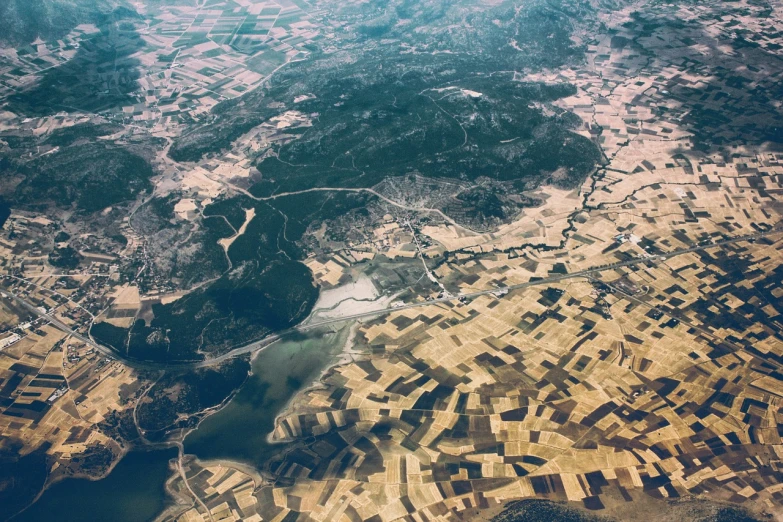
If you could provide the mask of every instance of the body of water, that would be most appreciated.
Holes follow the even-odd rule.
[[[95,481],[84,479],[67,479],[52,486],[45,491],[38,501],[25,511],[12,519],[15,522],[34,522],[44,520],[56,520],[60,522],[106,521],[119,522],[143,522],[152,520],[165,509],[169,499],[165,490],[165,483],[169,476],[168,461],[177,457],[176,447],[171,449],[152,451],[132,451],[121,460],[106,478]]]
[[[339,331],[280,341],[263,350],[253,361],[252,368],[253,373],[226,407],[203,421],[185,440],[185,453],[197,455],[200,460],[224,459],[241,462],[260,468],[269,456],[282,450],[282,444],[268,444],[267,437],[274,428],[275,418],[295,395],[303,388],[314,382],[329,363],[342,349],[346,341],[350,328],[346,327]]]
[[[185,440],[185,451],[203,460],[223,459],[246,463],[260,469],[268,457],[283,449],[282,444],[268,444],[267,437],[274,428],[275,418],[301,389],[313,383],[344,346],[350,329],[346,327],[339,331],[302,336],[278,342],[263,350],[252,362],[253,373],[226,407],[204,420]],[[169,476],[168,461],[177,456],[177,449],[153,451],[132,451],[122,459],[108,476],[102,480],[68,479],[49,487],[35,504],[12,520],[16,522],[32,522],[42,520],[57,520],[61,522],[81,522],[87,520],[122,522],[144,522],[152,520],[166,508],[168,499],[164,485]]]

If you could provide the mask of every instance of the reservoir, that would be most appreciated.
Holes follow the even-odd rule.
[[[196,455],[201,460],[222,459],[245,463],[261,469],[267,458],[283,449],[284,444],[268,444],[267,437],[274,428],[275,418],[299,391],[313,383],[341,351],[347,340],[351,327],[345,327],[341,330],[293,336],[269,346],[256,355],[252,364],[252,374],[223,409],[207,418],[185,438],[185,453]],[[115,522],[145,522],[155,519],[172,501],[165,491],[165,482],[172,474],[168,466],[169,460],[177,457],[177,449],[151,451],[133,450],[123,458],[106,478],[96,481],[84,479],[67,479],[48,488],[36,503],[12,520],[16,522],[32,522],[42,520],[57,520],[61,522],[81,522],[87,520],[103,520]]]
[[[11,520],[15,522],[30,522],[44,520],[56,520],[60,522],[82,522],[86,520],[102,520],[116,522],[142,522],[152,520],[165,509],[170,500],[165,490],[165,483],[169,476],[169,460],[177,457],[177,448],[152,451],[131,451],[119,462],[108,476],[95,482],[87,479],[67,479],[50,486],[31,507]]]
[[[219,459],[242,462],[260,469],[269,456],[282,450],[284,446],[280,444],[268,444],[267,437],[274,428],[275,418],[301,389],[313,383],[344,346],[351,327],[345,327],[341,330],[288,338],[272,345],[257,354],[252,364],[252,374],[225,408],[207,418],[185,438],[185,453],[196,455],[201,461]]]

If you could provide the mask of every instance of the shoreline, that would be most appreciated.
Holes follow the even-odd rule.
[[[247,381],[243,381],[241,385],[235,389],[229,397],[218,406],[211,408],[209,412],[203,411],[198,423],[193,427],[181,430],[177,442],[166,443],[181,447],[178,463],[170,466],[170,475],[166,482],[166,495],[174,503],[168,507],[154,520],[162,520],[166,517],[180,515],[200,503],[190,495],[174,490],[173,485],[177,480],[182,478],[177,468],[188,459],[202,467],[221,466],[233,469],[245,474],[253,480],[255,490],[268,486],[272,483],[273,478],[267,474],[265,469],[260,469],[252,463],[226,458],[204,459],[193,453],[186,453],[184,443],[188,435],[197,430],[205,420],[228,406]],[[321,386],[321,381],[327,372],[336,366],[350,362],[356,353],[351,349],[360,324],[357,320],[339,329],[325,331],[322,335],[337,335],[339,341],[335,345],[329,358],[317,374],[297,391],[291,395],[275,416],[273,423],[274,427],[265,437],[266,444],[284,446],[291,441],[273,439],[275,431],[280,419],[291,412],[305,393]],[[252,355],[250,362],[251,366],[247,379],[254,378],[253,365],[256,359],[263,350],[259,350]],[[187,498],[187,503],[182,502]]]
[[[121,451],[104,472],[99,475],[94,475],[83,472],[78,472],[71,475],[67,475],[61,474],[56,476],[51,471],[47,471],[47,477],[43,486],[31,502],[22,509],[13,514],[8,520],[11,521],[20,516],[38,502],[45,493],[58,484],[71,480],[83,480],[91,482],[98,482],[102,480],[107,479],[124,458],[125,459],[132,452],[149,453],[177,448],[177,442],[147,443],[145,442],[140,444],[130,444],[125,447],[120,447]],[[168,489],[167,484],[174,476],[170,476],[166,479],[165,490],[166,496],[176,500],[176,496],[171,493]],[[172,463],[177,457],[173,457],[166,462],[171,471],[176,467]]]
[[[253,365],[257,357],[268,348],[285,339],[278,338],[251,353],[249,361],[250,367],[247,378],[228,395],[220,404],[193,414],[199,417],[197,423],[193,427],[176,429],[169,440],[158,442],[148,442],[141,428],[137,426],[140,438],[137,442],[122,446],[115,442],[120,451],[105,471],[98,475],[81,472],[70,475],[61,474],[52,479],[55,474],[48,470],[45,484],[30,503],[13,516],[18,516],[36,503],[54,485],[69,479],[99,481],[108,477],[128,454],[134,451],[152,452],[175,448],[179,450],[177,455],[168,461],[170,475],[166,480],[164,488],[167,499],[173,504],[166,507],[156,519],[175,513],[180,514],[194,505],[196,500],[188,496],[193,502],[187,506],[180,502],[187,496],[172,489],[171,485],[180,477],[178,469],[185,459],[192,458],[199,466],[219,465],[235,469],[250,476],[254,481],[256,489],[270,483],[261,470],[249,463],[227,459],[200,459],[197,454],[187,453],[184,446],[187,436],[197,430],[205,420],[220,412],[233,401],[240,389],[254,376]],[[335,325],[325,326],[326,330],[321,335],[332,334],[345,337],[334,348],[328,359],[317,375],[291,395],[274,417],[272,430],[265,436],[266,444],[282,446],[293,441],[275,439],[275,433],[279,422],[294,411],[308,392],[324,387],[322,380],[327,373],[334,368],[351,362],[356,355],[363,355],[365,353],[353,350],[354,340],[362,321],[358,318],[339,328]],[[345,297],[329,308],[314,308],[308,317],[299,324],[305,325],[317,317],[319,313],[332,311],[346,301],[356,298]],[[380,303],[395,299],[396,294],[391,296],[380,295],[371,300],[360,300],[361,304]]]
[[[334,326],[328,328],[322,335],[333,335],[344,337],[340,342],[336,343],[328,359],[318,373],[287,399],[285,403],[275,415],[273,422],[273,428],[265,437],[265,442],[270,445],[284,445],[290,441],[274,439],[274,433],[280,419],[291,412],[301,395],[309,391],[318,388],[322,379],[327,372],[336,366],[349,362],[352,356],[351,347],[360,322],[354,321],[338,329],[334,329]],[[228,406],[248,380],[244,380],[242,384],[233,391],[231,395],[219,405],[199,413],[201,417],[195,426],[181,430],[178,439],[183,446],[183,457],[193,457],[200,463],[206,463],[218,462],[224,465],[242,470],[247,469],[254,470],[257,476],[261,478],[261,485],[269,483],[263,474],[264,470],[257,468],[251,463],[223,458],[213,459],[200,459],[197,454],[187,453],[184,448],[184,443],[188,435],[199,429],[202,423]],[[285,339],[277,339],[262,349],[255,351],[250,358],[250,368],[247,379],[254,378],[253,366],[258,356],[268,348]],[[314,310],[308,319],[317,311]]]
[[[338,334],[344,330],[347,330],[345,339],[340,350],[335,352],[319,374],[291,397],[276,415],[274,421],[274,429],[267,435],[266,440],[268,444],[285,444],[291,442],[290,440],[279,440],[274,438],[275,433],[281,419],[291,414],[299,403],[308,392],[326,387],[321,381],[327,373],[334,368],[343,365],[352,360],[353,353],[351,347],[361,322],[357,320],[344,327],[336,332]]]

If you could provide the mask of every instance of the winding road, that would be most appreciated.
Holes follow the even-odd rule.
[[[351,188],[329,187],[318,187],[297,191],[280,193],[262,197],[255,196],[248,191],[242,188],[224,181],[224,184],[228,186],[233,190],[239,192],[251,199],[258,201],[271,201],[283,197],[292,196],[315,192],[337,192],[368,193],[389,204],[404,210],[415,212],[433,213],[438,215],[449,224],[473,236],[480,234],[458,223],[439,209],[422,207],[413,207],[393,200],[383,195],[371,188]]]

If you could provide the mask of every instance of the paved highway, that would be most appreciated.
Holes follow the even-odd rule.
[[[512,291],[533,286],[545,285],[569,279],[591,276],[598,273],[639,264],[661,261],[684,254],[716,248],[730,244],[759,239],[764,237],[783,233],[782,229],[772,229],[768,231],[735,237],[719,241],[699,245],[654,256],[634,258],[626,261],[598,266],[576,272],[558,275],[509,286],[500,287],[474,292],[455,295],[448,295],[440,298],[394,307],[388,307],[296,326],[232,350],[222,355],[201,361],[177,363],[160,363],[140,361],[123,356],[74,331],[53,316],[41,312],[38,308],[16,295],[4,290],[0,290],[0,295],[16,302],[34,314],[49,321],[52,325],[94,348],[104,355],[114,358],[133,368],[153,370],[182,370],[202,368],[219,364],[237,356],[254,352],[267,346],[294,332],[303,332],[338,323],[383,315],[398,311],[461,300],[466,300],[485,295]]]

